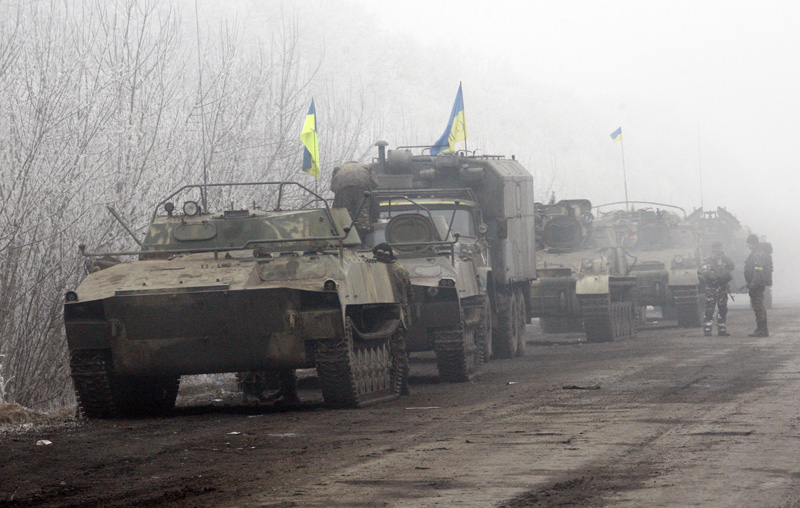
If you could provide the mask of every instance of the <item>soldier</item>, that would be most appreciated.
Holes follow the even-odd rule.
[[[335,195],[333,207],[338,208],[347,208],[361,238],[372,229],[371,224],[377,221],[379,211],[376,202],[371,199],[361,207],[361,205],[365,197],[365,193],[378,188],[378,181],[371,168],[356,162],[351,161],[335,168],[331,180],[331,189]]]
[[[733,261],[724,253],[722,242],[713,242],[712,247],[712,255],[705,260],[699,275],[706,285],[706,304],[704,330],[704,336],[711,336],[715,306],[718,310],[717,319],[717,326],[718,336],[730,336],[726,327],[727,305],[729,290],[728,284],[732,279],[731,271],[735,268]]]
[[[760,243],[757,235],[752,234],[747,237],[747,245],[751,252],[744,264],[744,275],[751,302],[751,306],[755,314],[757,327],[750,337],[765,337],[769,336],[767,325],[767,315],[764,303],[764,296],[765,286],[772,286],[772,246],[768,243]]]

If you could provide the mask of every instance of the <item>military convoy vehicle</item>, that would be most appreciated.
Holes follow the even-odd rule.
[[[707,257],[711,252],[711,245],[715,242],[721,242],[726,253],[737,266],[731,274],[734,278],[729,282],[729,287],[732,293],[746,293],[746,284],[743,273],[744,263],[750,252],[746,244],[746,239],[750,232],[748,228],[742,225],[736,216],[722,207],[718,207],[713,211],[705,211],[701,208],[695,210],[688,216],[687,221],[696,226],[700,239],[702,256]],[[772,300],[771,287],[767,287],[764,295],[766,307],[771,307]]]
[[[597,217],[592,225],[596,228],[607,228],[613,230],[617,236],[617,241],[634,260],[630,273],[635,278],[640,323],[645,320],[646,305],[660,308],[664,320],[677,320],[679,327],[695,327],[701,324],[698,269],[702,263],[699,240],[694,226],[688,223],[683,209],[670,205],[649,202],[633,201],[628,205],[644,207],[636,209],[601,211],[607,207],[625,205],[627,203],[611,203],[595,207]]]
[[[533,317],[538,317],[544,333],[553,333],[584,330],[588,342],[600,342],[636,336],[636,316],[635,279],[629,275],[632,260],[618,244],[614,231],[607,228],[594,228],[591,201],[584,199],[571,199],[552,204],[536,203],[537,279],[531,283],[531,309]]]
[[[370,244],[389,243],[398,259],[408,271],[414,294],[410,308],[411,324],[405,336],[407,352],[435,351],[440,380],[462,382],[478,371],[491,353],[491,311],[486,285],[488,269],[488,247],[481,239],[481,213],[470,189],[449,189],[429,190],[399,189],[373,191],[370,197],[377,201],[380,219],[366,240]]]
[[[507,358],[524,355],[525,349],[524,326],[530,320],[529,303],[530,283],[536,276],[534,237],[534,206],[532,177],[518,161],[500,156],[476,156],[463,153],[441,153],[437,156],[412,154],[411,148],[422,148],[424,152],[428,147],[403,147],[386,151],[387,142],[376,142],[379,151],[378,158],[371,166],[379,181],[379,188],[387,190],[414,189],[420,191],[434,189],[470,189],[484,222],[476,224],[478,233],[477,242],[484,242],[488,245],[486,267],[478,272],[481,287],[485,287],[491,304],[492,324],[491,350],[495,358]]]
[[[325,402],[351,408],[397,396],[406,388],[408,367],[403,338],[407,310],[405,290],[395,265],[378,261],[369,251],[359,251],[361,242],[345,209],[330,209],[322,198],[301,185],[289,181],[245,184],[189,185],[178,190],[156,205],[143,241],[135,237],[139,250],[110,253],[91,252],[80,246],[92,269],[79,286],[65,295],[64,315],[72,376],[80,406],[85,416],[101,418],[156,413],[173,408],[181,375],[193,374],[316,368]],[[213,212],[201,203],[239,200],[248,191],[261,193],[249,208],[232,207]],[[316,208],[285,209],[288,196],[319,203]],[[94,261],[109,255],[134,259],[99,269]],[[257,206],[270,194],[276,205],[269,211]],[[179,213],[173,203],[188,196]]]

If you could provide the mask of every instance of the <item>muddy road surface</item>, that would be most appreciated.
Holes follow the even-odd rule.
[[[182,387],[176,411],[164,418],[83,422],[0,433],[0,506],[7,507],[601,507],[800,507],[800,324],[797,307],[776,308],[770,312],[770,338],[746,338],[754,326],[751,312],[742,306],[731,310],[729,324],[733,338],[703,337],[701,330],[659,329],[641,332],[638,339],[604,344],[584,344],[577,335],[541,335],[535,323],[526,329],[531,343],[526,357],[489,363],[482,374],[469,384],[438,384],[432,359],[419,358],[412,365],[412,395],[364,410],[333,410],[322,407],[311,377],[304,382],[302,406],[289,408],[241,405],[230,383]]]

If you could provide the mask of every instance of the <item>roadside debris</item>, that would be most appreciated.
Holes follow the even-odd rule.
[[[575,385],[567,385],[562,387],[562,389],[567,390],[597,390],[601,389],[601,387],[598,383],[594,385],[583,386]]]

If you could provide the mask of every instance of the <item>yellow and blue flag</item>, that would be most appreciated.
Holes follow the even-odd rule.
[[[620,127],[617,129],[610,135],[613,141],[615,142],[622,139],[622,128]]]
[[[314,100],[312,99],[311,104],[306,117],[300,137],[304,145],[303,162],[302,169],[311,175],[318,178],[320,176],[319,153],[319,144],[318,139],[316,117]]]
[[[431,148],[430,155],[436,155],[444,151],[455,151],[455,144],[460,141],[465,141],[467,137],[467,128],[465,120],[463,96],[461,84],[460,84],[447,127],[442,135]]]

